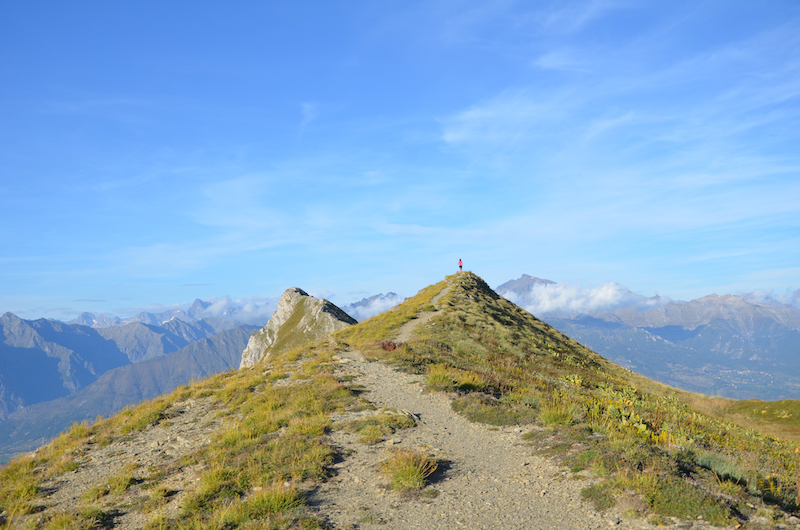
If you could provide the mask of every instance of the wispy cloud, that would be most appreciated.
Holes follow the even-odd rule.
[[[604,0],[470,0],[419,4],[324,4],[308,20],[274,9],[260,32],[230,25],[257,45],[241,46],[234,34],[222,39],[201,32],[161,35],[168,48],[139,47],[134,39],[115,39],[106,50],[85,48],[56,23],[49,32],[23,32],[10,51],[9,73],[19,82],[3,85],[2,165],[13,178],[3,182],[5,224],[26,229],[5,231],[0,261],[9,296],[46,297],[37,307],[108,305],[87,300],[133,298],[132,305],[208,294],[207,283],[233,295],[256,291],[275,294],[297,281],[305,290],[411,292],[421,281],[450,271],[459,256],[486,277],[529,266],[558,277],[597,285],[615,279],[639,291],[702,295],[723,285],[748,290],[795,284],[800,211],[800,13],[790,0],[779,0],[767,10],[746,2],[656,3]],[[595,295],[580,290],[541,299],[562,307],[602,305],[614,288]],[[34,51],[54,44],[65,48],[58,57]],[[197,19],[213,24],[214,10],[196,9]],[[181,11],[166,9],[164,21],[181,21]],[[107,56],[130,57],[116,71]],[[276,45],[279,35],[303,40]],[[21,66],[49,76],[45,83]],[[292,70],[277,83],[271,75]]]
[[[558,3],[555,9],[543,11],[536,16],[537,20],[542,27],[552,32],[565,33],[573,33],[580,30],[609,11],[625,7],[630,3],[626,2],[603,0],[590,0],[588,1],[573,1]]]
[[[533,65],[545,69],[562,70],[587,73],[592,71],[589,65],[583,60],[567,50],[550,50],[533,61]]]
[[[305,131],[306,127],[312,122],[318,118],[320,114],[320,107],[319,103],[315,102],[302,102],[301,105],[301,111],[302,117],[300,127],[301,132]]]

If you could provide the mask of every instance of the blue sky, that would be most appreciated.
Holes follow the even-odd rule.
[[[407,296],[455,271],[458,258],[494,286],[523,274],[591,286],[614,280],[647,297],[657,293],[677,299],[761,290],[783,293],[800,287],[800,5],[796,1],[616,2],[404,2],[371,2],[4,2],[0,7],[0,309],[24,316],[69,319],[82,311],[120,313],[211,297],[273,297],[293,285],[343,303],[388,290]]]

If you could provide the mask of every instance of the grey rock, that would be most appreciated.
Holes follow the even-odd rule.
[[[251,337],[243,353],[240,368],[253,366],[274,352],[283,351],[326,336],[333,332],[356,323],[354,319],[329,301],[311,296],[301,289],[295,287],[285,290],[278,303],[277,309],[265,327],[260,330]]]

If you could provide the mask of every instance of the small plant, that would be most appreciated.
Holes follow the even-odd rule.
[[[85,508],[79,512],[79,518],[84,524],[90,528],[101,526],[107,526],[111,521],[110,515],[98,507],[91,506],[86,508]]]
[[[243,503],[242,509],[250,519],[261,519],[267,516],[294,508],[304,504],[303,498],[299,491],[293,487],[286,487],[282,485],[275,485],[257,494]]]
[[[483,390],[487,387],[486,383],[481,375],[473,371],[461,371],[456,374],[455,381],[455,385],[457,389],[469,392],[479,391]]]
[[[341,424],[342,427],[358,434],[361,435],[359,442],[372,444],[383,440],[385,436],[393,434],[398,429],[410,428],[416,426],[416,422],[411,418],[402,414],[387,412],[377,414],[360,419]]]
[[[108,494],[109,492],[108,486],[105,483],[100,485],[96,485],[92,487],[84,493],[82,497],[84,501],[89,502],[93,502],[104,496]]]
[[[59,513],[49,518],[49,519],[45,525],[46,530],[79,530],[78,522],[73,514]]]
[[[111,477],[108,481],[108,489],[110,494],[115,495],[120,495],[126,491],[127,491],[130,486],[136,483],[135,479],[131,476],[126,474]]]
[[[38,482],[34,474],[35,464],[30,457],[11,462],[6,468],[0,470],[0,509],[7,511],[9,517],[34,513],[35,509],[31,502],[39,492]]]
[[[455,381],[455,375],[452,369],[443,364],[437,364],[429,367],[428,371],[427,388],[430,390],[437,391],[450,390],[453,388]]]
[[[51,477],[57,475],[76,470],[80,468],[80,464],[76,461],[72,455],[64,454],[48,469],[48,473]]]
[[[144,507],[145,511],[151,511],[164,505],[170,497],[176,493],[176,491],[162,485],[153,488],[150,492],[149,496],[143,507]]]
[[[420,490],[425,487],[428,477],[436,471],[439,464],[422,451],[399,449],[392,452],[389,458],[381,464],[381,469],[390,479],[391,488],[402,492]]]
[[[609,483],[604,482],[604,483],[593,485],[583,489],[581,492],[581,496],[586,500],[591,502],[596,506],[598,510],[605,510],[615,505],[616,501],[614,494],[612,485]]]
[[[85,502],[93,502],[106,495],[122,495],[132,485],[137,481],[130,475],[126,474],[111,476],[105,483],[95,485],[84,493],[83,498]]]
[[[572,425],[574,422],[578,412],[577,407],[566,399],[556,396],[552,400],[541,405],[539,420],[546,426],[558,426],[560,427]]]
[[[453,400],[451,404],[452,409],[466,417],[469,421],[498,426],[529,424],[535,422],[536,414],[532,408],[524,406],[507,404],[484,394],[473,393]]]
[[[372,424],[370,425],[366,425],[357,431],[361,436],[358,441],[361,443],[372,444],[378,443],[384,439],[384,432],[381,426]]]
[[[144,526],[144,530],[168,530],[169,526],[168,520],[162,515],[157,515],[149,520]]]
[[[121,434],[125,434],[142,431],[148,427],[157,424],[163,419],[167,418],[165,411],[170,405],[169,401],[163,398],[159,398],[148,403],[141,405],[133,410],[125,423],[121,426],[119,430]]]
[[[288,427],[288,432],[306,435],[321,436],[327,432],[331,425],[331,421],[327,416],[321,415],[303,418],[296,418],[290,421]]]

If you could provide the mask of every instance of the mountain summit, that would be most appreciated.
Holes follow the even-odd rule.
[[[328,300],[315,298],[299,288],[293,287],[285,291],[279,301],[277,309],[265,327],[252,336],[242,355],[240,369],[252,366],[273,353],[277,353],[299,345],[320,339],[335,331],[358,322]]]

